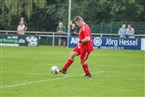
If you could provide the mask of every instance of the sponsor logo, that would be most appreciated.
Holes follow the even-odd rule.
[[[77,44],[79,42],[79,38],[71,38],[71,42],[69,43],[73,44]]]
[[[28,46],[37,46],[37,37],[35,36],[30,36],[26,37],[26,39],[28,42]]]
[[[19,39],[18,43],[25,43],[25,39],[21,38],[22,39]]]
[[[97,46],[101,46],[102,42],[102,39],[99,37],[95,37],[93,40],[94,45]]]
[[[106,38],[106,41],[105,45],[111,45],[109,46],[113,45],[114,47],[121,46],[137,46],[138,44],[138,40],[136,39],[131,40],[129,39],[118,39]]]

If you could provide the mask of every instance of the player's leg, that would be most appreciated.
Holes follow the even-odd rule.
[[[84,70],[85,74],[84,78],[85,77],[91,77],[91,72],[90,74],[89,68],[87,62],[86,62],[90,53],[88,52],[82,52],[80,56],[80,58],[81,62],[80,62]]]
[[[66,71],[73,62],[74,61],[74,57],[78,55],[78,53],[74,51],[72,51],[69,56],[69,58],[65,64],[62,69],[61,68],[59,72],[61,72],[65,74],[66,74]]]
[[[91,74],[89,70],[88,64],[85,62],[81,61],[81,63],[85,73],[85,76],[83,77],[91,77]]]
[[[70,54],[68,59],[64,66],[60,71],[61,72],[65,74],[66,74],[66,71],[73,62],[75,57],[75,56],[80,55],[80,50],[77,45],[72,51]]]

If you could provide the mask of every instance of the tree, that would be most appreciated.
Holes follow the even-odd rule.
[[[29,20],[31,16],[33,11],[37,11],[34,9],[40,8],[44,8],[48,5],[46,5],[46,0],[14,0],[16,1],[10,0],[1,0],[0,3],[1,1],[1,5],[0,5],[2,12],[2,14],[7,14],[6,18],[7,16],[8,18],[8,23],[9,27],[12,19],[13,14],[14,15],[18,15],[21,16],[22,13],[25,13]]]
[[[1,28],[8,29],[15,29],[18,23],[17,19],[21,16],[22,16],[26,17],[26,21],[28,18],[28,22],[29,30],[41,30],[45,31],[47,30],[52,31],[56,31],[56,25],[57,27],[59,21],[61,20],[66,26],[68,22],[68,0],[16,0],[13,2],[14,0],[0,0],[0,30]],[[75,16],[80,15],[83,17],[86,22],[90,25],[94,25],[102,23],[102,22],[107,23],[113,21],[136,21],[138,22],[145,21],[145,1],[143,0],[94,0],[72,0],[72,8],[71,13],[72,11],[71,17],[72,21],[74,20]]]
[[[72,20],[75,16],[80,15],[86,20],[84,21],[88,22],[90,24],[95,24],[103,22],[120,21],[144,21],[145,19],[145,7],[144,5],[145,1],[143,0],[110,0],[72,0]],[[60,16],[61,17],[63,17],[63,19],[66,19],[68,11],[68,1],[65,1],[63,5],[59,10],[58,13]]]

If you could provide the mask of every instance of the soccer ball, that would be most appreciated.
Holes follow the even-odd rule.
[[[58,66],[52,66],[51,69],[51,73],[56,74],[60,73],[59,72]]]

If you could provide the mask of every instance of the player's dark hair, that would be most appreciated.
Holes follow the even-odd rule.
[[[80,16],[75,16],[77,17],[73,20],[76,21],[83,21],[83,18]]]

